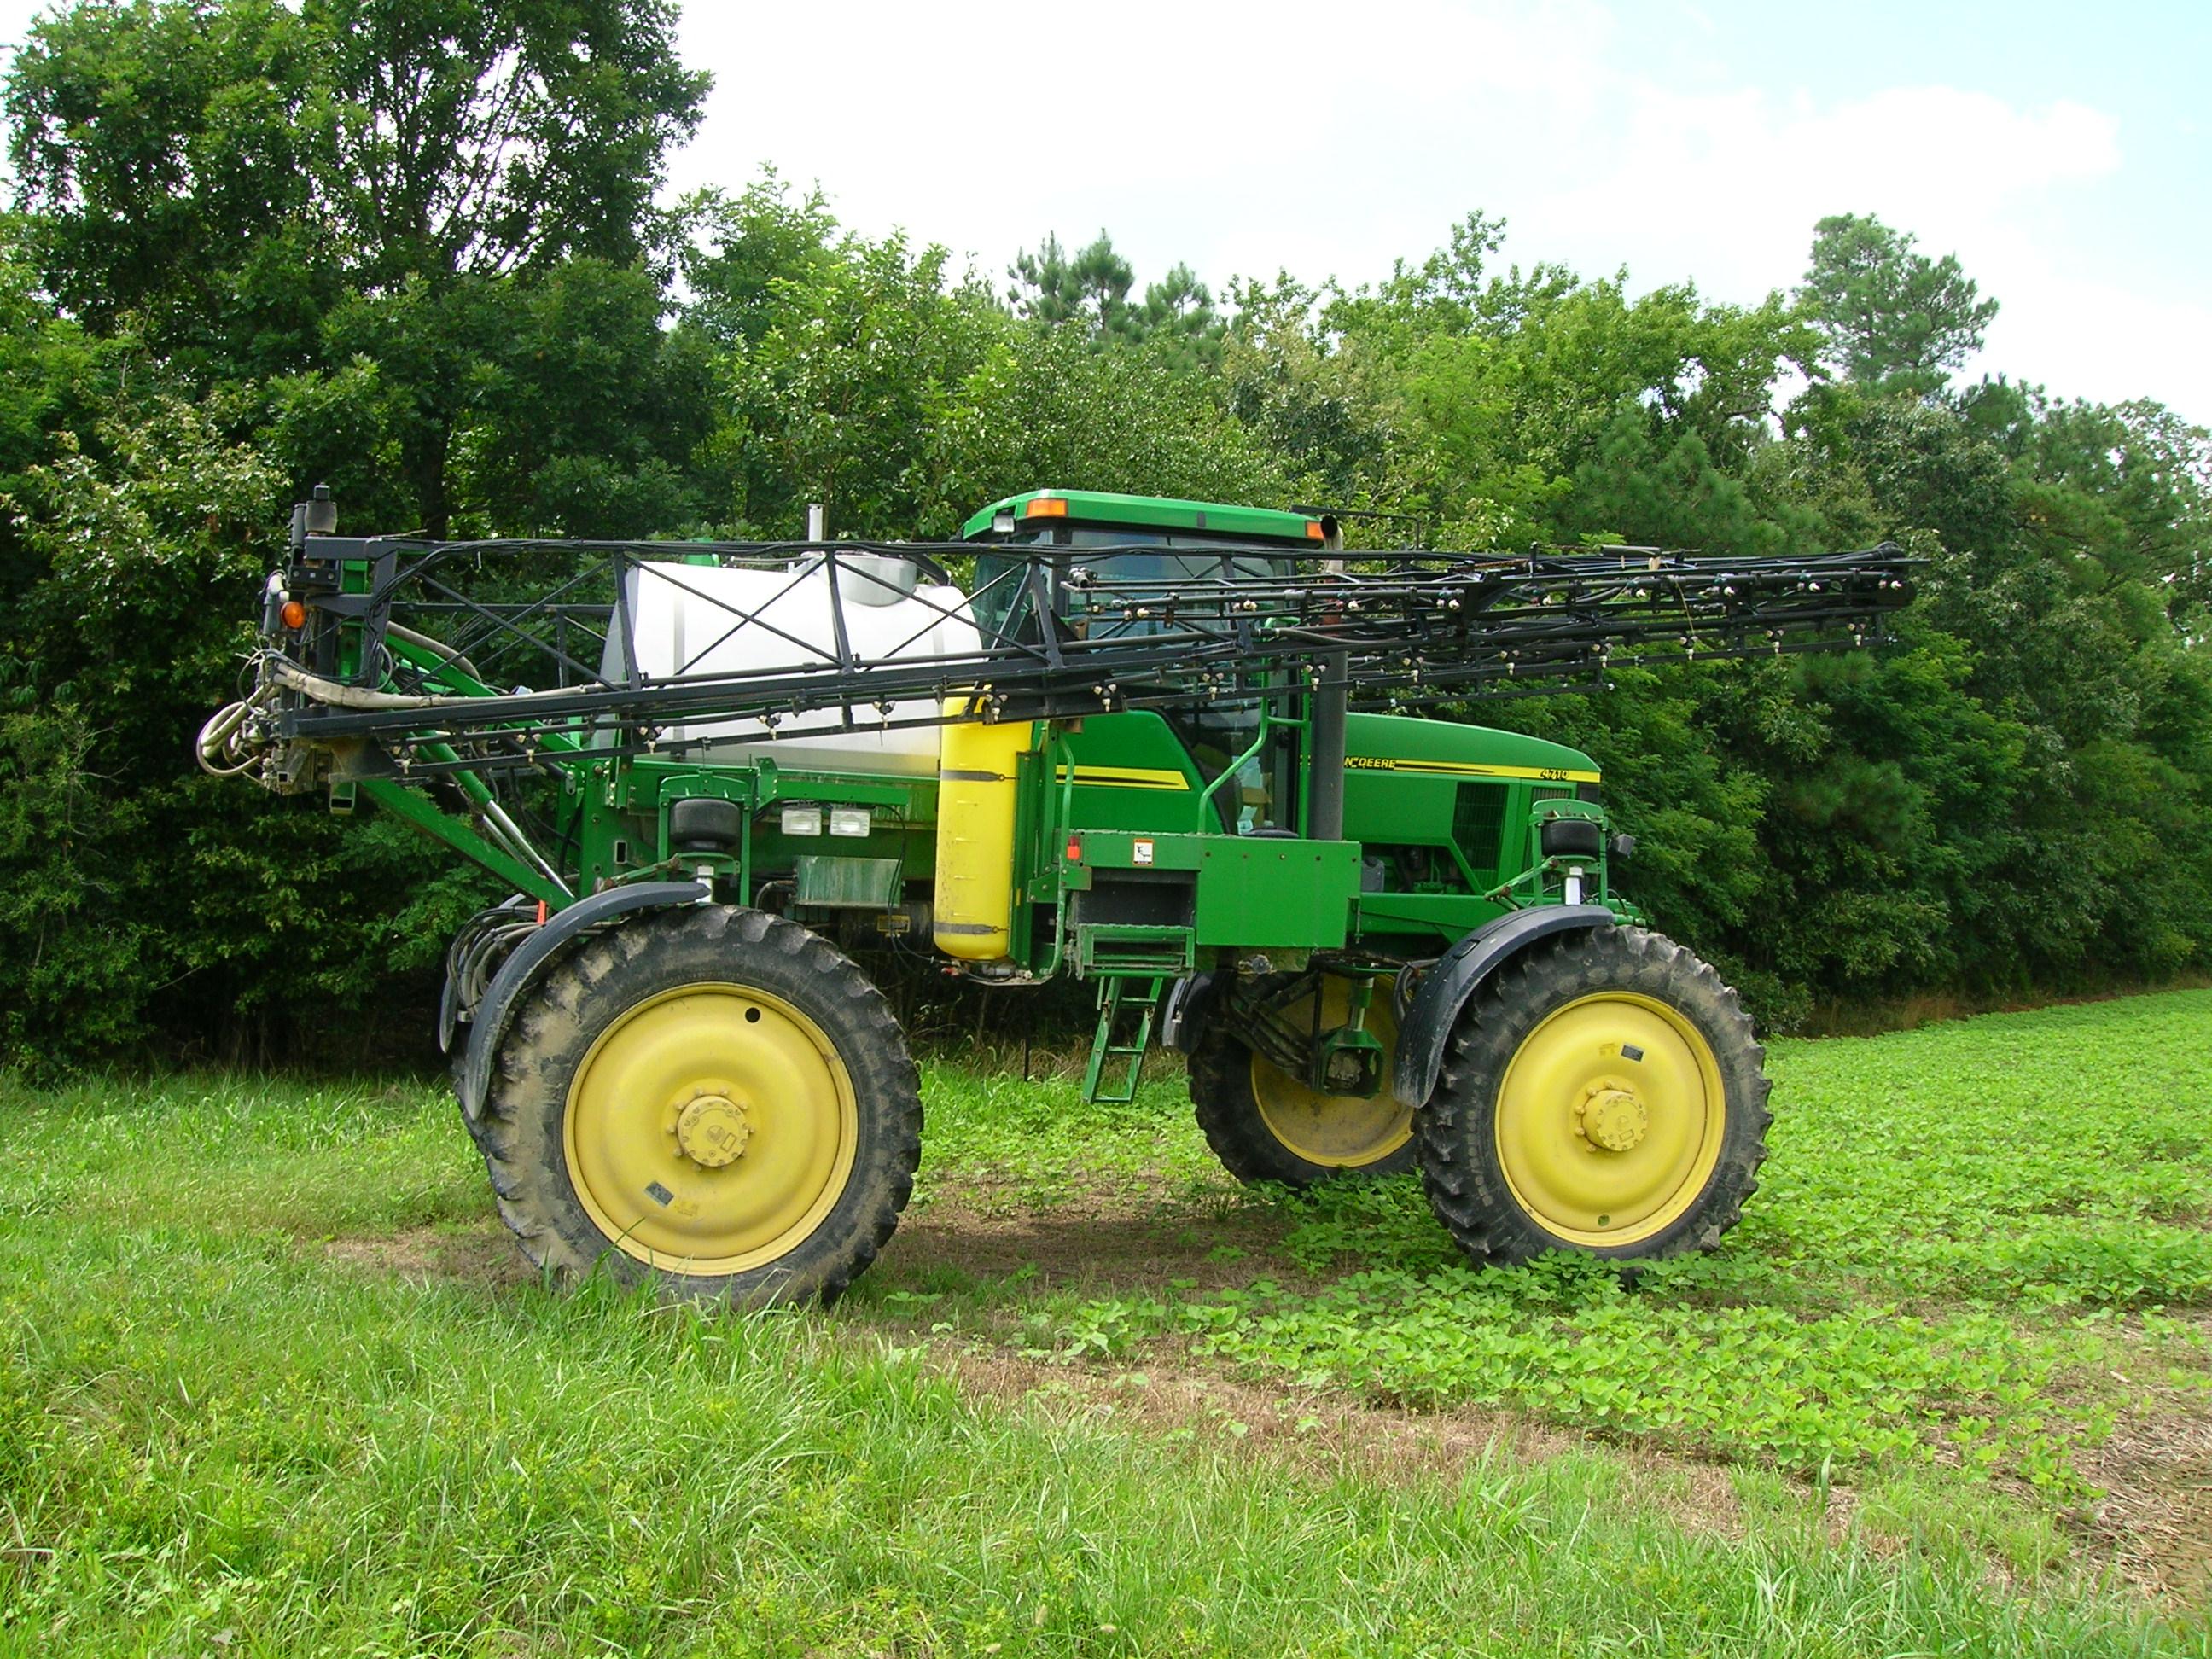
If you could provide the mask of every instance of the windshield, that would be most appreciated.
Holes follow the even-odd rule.
[[[1228,574],[1283,576],[1295,568],[1291,560],[1249,552],[1250,542],[1190,532],[1127,529],[1100,526],[1064,526],[1019,533],[998,544],[1012,550],[1066,549],[1069,556],[1054,559],[1051,588],[1053,611],[1088,637],[1122,637],[1156,631],[1157,625],[1148,622],[1117,622],[1109,631],[1093,632],[1085,617],[1084,592],[1066,586],[1066,573],[1079,565],[1099,574],[1133,580],[1206,580]],[[988,639],[1000,635],[1015,608],[1026,557],[986,550],[976,558],[972,609]],[[1080,556],[1082,550],[1134,547],[1162,550]]]

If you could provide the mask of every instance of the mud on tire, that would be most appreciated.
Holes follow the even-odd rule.
[[[1460,1015],[1434,1091],[1414,1119],[1425,1185],[1433,1212],[1474,1261],[1510,1265],[1562,1248],[1609,1258],[1662,1257],[1712,1246],[1739,1218],[1765,1157],[1769,1085],[1762,1071],[1764,1054],[1738,996],[1710,966],[1673,941],[1638,927],[1612,926],[1538,942],[1485,982]],[[1593,1059],[1609,1010],[1617,1011],[1623,1036],[1674,1027],[1692,1057],[1700,1039],[1711,1059],[1710,1083],[1697,1098],[1701,1121],[1682,1130],[1691,1175],[1660,1194],[1643,1230],[1615,1244],[1516,1185],[1501,1140],[1511,1133],[1558,1138],[1552,1155],[1571,1188],[1580,1158],[1601,1172],[1613,1149],[1588,1141],[1628,1139],[1637,1121],[1661,1130],[1674,1104],[1658,1089],[1647,1113],[1634,1096],[1642,1048],[1634,1060]],[[1517,1055],[1546,1048],[1559,1015],[1583,1018],[1590,1037],[1576,1031],[1543,1078],[1550,1087],[1506,1086]],[[1616,1124],[1600,1127],[1609,1109]]]
[[[650,1279],[673,1295],[747,1305],[834,1299],[876,1258],[908,1199],[919,1157],[922,1115],[916,1071],[888,1003],[858,967],[816,933],[763,911],[716,905],[657,913],[588,939],[547,974],[519,1012],[496,1057],[479,1135],[503,1218],[534,1263],[568,1282],[600,1269],[632,1285]],[[810,1214],[819,1218],[773,1256],[733,1271],[692,1272],[684,1257],[643,1251],[598,1221],[569,1170],[569,1117],[580,1074],[609,1036],[641,1012],[696,994],[738,997],[750,990],[830,1050],[849,1084],[849,1166],[842,1150]],[[743,1108],[724,1114],[739,1127],[742,1158]]]

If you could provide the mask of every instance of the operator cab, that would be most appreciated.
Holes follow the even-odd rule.
[[[963,526],[963,541],[1024,549],[1068,550],[1052,560],[1053,611],[1073,627],[1085,629],[1082,591],[1068,586],[1069,572],[1085,567],[1133,580],[1200,580],[1227,574],[1290,576],[1298,568],[1289,557],[1269,557],[1267,548],[1308,553],[1323,550],[1328,538],[1322,520],[1296,513],[1104,492],[1037,489],[1004,498],[981,509]],[[979,623],[988,635],[1002,628],[1016,600],[1014,584],[1028,560],[981,551],[977,557],[971,600]],[[1119,623],[1116,635],[1147,631],[1146,623]]]
[[[1134,637],[1158,630],[1155,621],[1090,617],[1084,587],[1070,577],[1084,568],[1129,580],[1197,583],[1226,576],[1292,578],[1330,544],[1324,521],[1297,513],[1104,492],[1037,489],[1004,498],[981,509],[963,526],[963,540],[1021,552],[979,550],[970,588],[970,609],[986,640],[1005,639],[1012,616],[1014,641],[1036,645],[1034,611],[1018,607],[1019,586],[1038,550],[1049,550],[1050,613],[1076,638]],[[1247,755],[1258,732],[1262,698],[1273,688],[1254,680],[1250,697],[1213,702],[1169,719],[1203,775],[1211,780]],[[1224,828],[1235,832],[1288,828],[1297,757],[1287,742],[1272,754],[1245,758],[1234,790],[1223,793]]]

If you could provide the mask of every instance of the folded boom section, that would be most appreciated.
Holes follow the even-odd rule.
[[[1078,719],[1095,713],[1200,706],[1261,682],[1302,689],[1344,686],[1353,707],[1407,708],[1600,684],[1623,666],[1846,647],[1875,641],[1887,614],[1910,600],[1913,562],[1893,545],[1822,556],[1737,561],[1626,547],[1509,559],[1452,558],[1417,552],[1310,556],[1269,546],[1225,553],[1214,576],[1140,576],[1142,547],[994,550],[994,574],[963,589],[950,569],[977,551],[963,544],[614,544],[298,537],[287,569],[273,576],[253,692],[225,714],[211,757],[238,771],[283,747],[379,746],[424,774],[530,767],[548,747],[671,755],[728,738],[739,724],[754,735],[883,734],[943,723],[954,700],[987,720]],[[283,788],[294,769],[263,768],[261,781]]]

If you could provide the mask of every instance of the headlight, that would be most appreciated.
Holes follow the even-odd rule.
[[[1576,817],[1557,817],[1544,821],[1540,829],[1540,846],[1543,857],[1597,859],[1603,847],[1603,830],[1596,820]]]

